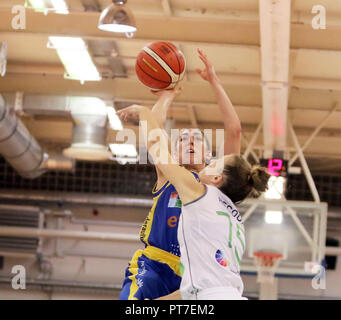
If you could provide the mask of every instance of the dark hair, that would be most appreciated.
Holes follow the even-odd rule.
[[[233,203],[237,203],[243,201],[246,197],[251,197],[258,198],[262,192],[266,191],[268,182],[270,175],[267,171],[267,169],[258,165],[251,166],[244,158],[238,155],[235,155],[233,161],[232,161],[225,165],[223,173],[223,178],[225,182],[219,189],[227,196],[230,198]]]

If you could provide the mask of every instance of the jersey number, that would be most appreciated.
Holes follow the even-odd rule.
[[[232,247],[232,240],[233,226],[230,215],[228,213],[220,211],[217,211],[215,212],[219,215],[225,216],[228,218],[229,222],[229,238],[228,245],[230,249],[232,249],[239,264],[241,264],[241,256],[243,255],[238,254],[237,246]],[[245,247],[245,241],[242,240],[246,237],[245,236],[243,229],[237,223],[237,237],[240,242],[244,253]]]

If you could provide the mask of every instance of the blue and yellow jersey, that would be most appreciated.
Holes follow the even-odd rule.
[[[177,232],[179,219],[181,212],[181,201],[175,187],[167,181],[159,190],[155,192],[153,190],[153,197],[154,203],[146,219],[145,220],[140,232],[140,239],[146,246],[150,245],[161,249],[179,257],[180,255],[180,250],[177,238]],[[198,179],[198,175],[194,172],[191,173]]]

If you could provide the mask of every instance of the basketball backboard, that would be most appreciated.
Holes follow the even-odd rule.
[[[254,252],[270,252],[283,254],[283,258],[275,274],[276,277],[313,277],[314,273],[306,268],[307,263],[321,265],[324,258],[326,235],[327,203],[321,203],[302,201],[248,199],[238,207],[243,216],[246,238],[246,247],[241,266],[241,274],[257,274],[257,269],[254,263]]]

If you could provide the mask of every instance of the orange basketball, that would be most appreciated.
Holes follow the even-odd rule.
[[[185,58],[181,51],[178,49],[171,43],[163,41],[158,41],[147,45],[142,49],[137,58],[135,67],[137,76],[142,83],[148,87],[155,90],[166,89],[170,89],[175,87],[179,81],[181,81],[184,75],[185,69]]]

